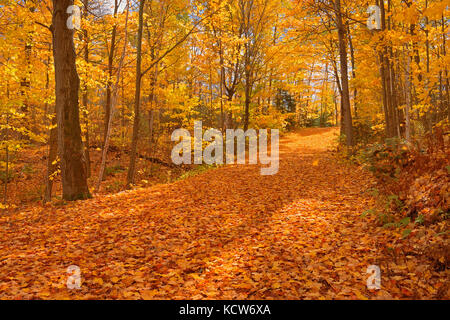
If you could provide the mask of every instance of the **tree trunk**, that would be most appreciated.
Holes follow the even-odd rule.
[[[56,113],[52,120],[52,124],[50,132],[49,146],[49,150],[47,162],[46,186],[44,198],[44,202],[48,202],[51,201],[52,192],[53,186],[53,182],[56,175],[57,169],[57,165],[56,160],[57,162],[58,144],[58,135]]]
[[[113,86],[112,94],[112,98],[110,108],[110,113],[108,118],[108,122],[107,126],[105,139],[103,148],[101,161],[98,179],[96,189],[98,193],[100,191],[101,183],[103,179],[107,156],[110,140],[113,119],[117,102],[118,90],[120,79],[120,75],[126,53],[127,41],[125,40],[119,64],[117,71],[116,81]],[[129,0],[127,0],[125,30],[124,40],[128,38],[128,27],[129,5]]]
[[[6,113],[6,118],[5,139],[6,143],[5,152],[5,168],[4,187],[3,202],[6,206],[7,202],[7,192],[8,188],[9,168],[9,110],[7,110]],[[7,84],[7,99],[9,100],[10,96],[9,95],[9,81]]]
[[[63,194],[63,199],[71,201],[72,200],[85,199],[91,197],[87,183],[87,169],[81,136],[81,129],[80,124],[78,94],[80,86],[80,82],[76,68],[76,57],[73,39],[74,31],[69,29],[66,24],[70,16],[66,13],[67,8],[73,4],[74,0],[53,0],[53,19],[52,23],[53,37],[53,48],[55,71],[55,89],[58,132],[58,147],[61,163],[61,167]]]
[[[408,142],[411,142],[411,125],[410,121],[411,99],[411,90],[410,71],[411,59],[408,53],[406,51],[407,67],[405,71],[405,94],[406,98],[405,119],[405,137]]]
[[[249,124],[249,118],[250,108],[251,98],[250,96],[251,92],[250,75],[248,71],[246,74],[245,93],[245,105],[244,124],[244,131],[247,131]]]
[[[446,86],[445,84],[446,92],[446,97],[444,105],[444,109],[447,109],[447,118],[450,123],[450,89],[448,71],[446,65],[444,68],[444,75]],[[446,56],[446,43],[445,20],[443,14],[441,20],[442,41],[442,52],[443,56]]]
[[[222,41],[223,40],[219,39],[219,47],[220,67],[220,85],[219,89],[220,95],[220,125],[222,133],[226,132],[225,131],[224,109],[223,106],[223,93],[224,73],[224,62],[222,45]]]
[[[352,73],[352,79],[354,80],[356,79],[355,60],[354,53],[354,49],[352,39],[350,32],[350,27],[347,23],[347,28],[349,44],[351,61]],[[357,91],[356,84],[353,91],[354,107],[354,112],[355,118],[358,118],[357,97]]]
[[[87,81],[85,81],[82,102],[84,108],[85,132],[85,154],[86,156],[87,174],[89,178],[91,175],[91,162],[89,148],[90,144],[89,129],[89,119],[88,114],[89,116],[88,107],[88,90]],[[87,65],[89,62],[89,36],[88,31],[86,28],[83,33],[84,33],[84,40],[85,44],[84,55],[84,59]],[[89,0],[84,0],[85,14],[84,12],[85,18],[87,20],[89,4]],[[88,75],[86,73],[85,78],[87,79]]]
[[[392,72],[390,63],[388,55],[388,46],[384,43],[385,39],[383,34],[382,40],[382,49],[379,54],[380,64],[380,73],[382,82],[383,100],[383,105],[385,117],[386,130],[385,131],[386,137],[392,137],[396,136],[394,116],[393,110],[391,74]],[[386,30],[386,15],[384,5],[384,1],[378,1],[380,7],[381,17],[381,29],[383,33]]]
[[[348,69],[347,48],[345,43],[345,39],[346,33],[342,20],[342,16],[341,9],[340,0],[336,0],[335,3],[336,18],[338,33],[339,44],[340,66],[341,79],[342,91],[342,111],[343,119],[344,133],[346,137],[346,146],[353,146],[354,142],[353,135],[352,118],[350,106],[349,86],[348,79]]]
[[[112,89],[113,81],[112,83],[113,71],[113,66],[115,53],[117,32],[117,26],[115,23],[112,30],[110,51],[109,49],[108,53],[108,79],[106,89],[105,117],[104,124],[104,133],[103,140],[105,143],[111,112],[112,94]],[[118,12],[119,6],[118,0],[114,0],[114,11],[113,16],[116,17]]]
[[[45,182],[44,203],[51,201],[53,182],[57,169],[57,156],[58,148],[57,150],[58,137],[57,126],[56,111],[55,106],[52,111],[53,115],[50,127],[49,142],[49,147],[47,163],[47,169],[46,173]],[[49,55],[47,61],[46,87],[48,91],[50,79],[49,75],[50,69],[50,55],[52,50],[52,46],[50,43],[49,48]],[[48,104],[47,102],[45,107],[46,111],[46,116],[48,111]]]
[[[140,113],[141,87],[142,73],[141,68],[142,56],[141,58],[142,48],[143,26],[143,18],[144,12],[145,0],[141,0],[139,7],[139,20],[137,40],[137,48],[136,71],[135,100],[134,107],[134,111],[133,132],[131,148],[130,161],[129,167],[127,175],[127,187],[130,188],[132,184],[134,184],[136,164],[136,157],[138,138],[139,131]]]

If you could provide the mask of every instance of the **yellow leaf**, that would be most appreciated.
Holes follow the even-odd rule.
[[[196,273],[192,273],[188,275],[197,280],[203,280],[203,278],[197,274]]]
[[[364,300],[368,300],[369,299],[360,292],[361,291],[355,290],[355,294],[358,299]]]
[[[38,295],[45,297],[49,297],[50,295],[51,294],[47,291],[43,291]]]
[[[92,281],[96,284],[103,285],[104,282],[102,278],[96,278]]]
[[[157,294],[157,290],[141,290],[140,293],[141,298],[145,300],[149,300],[153,299],[156,294]]]
[[[118,277],[114,277],[110,280],[114,283],[120,282],[119,281],[120,279]]]

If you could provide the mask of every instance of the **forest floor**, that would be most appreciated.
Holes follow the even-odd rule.
[[[0,299],[232,299],[375,299],[448,298],[449,269],[439,270],[414,251],[414,239],[402,239],[400,231],[382,228],[375,223],[373,217],[361,217],[362,213],[373,205],[374,201],[367,192],[375,183],[369,174],[361,168],[341,162],[332,151],[338,132],[335,128],[307,129],[285,135],[280,142],[280,169],[277,175],[262,177],[258,166],[248,165],[225,166],[176,182],[109,195],[100,195],[90,200],[64,204],[33,205],[13,212],[0,212]],[[381,290],[368,290],[366,284],[368,278],[367,269],[371,264],[381,267]],[[67,288],[67,267],[77,265],[81,272],[82,284],[79,290]]]

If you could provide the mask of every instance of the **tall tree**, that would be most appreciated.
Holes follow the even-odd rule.
[[[114,0],[114,13],[113,11],[114,22],[111,34],[111,39],[109,48],[107,53],[108,57],[107,75],[108,77],[106,89],[105,115],[104,126],[104,130],[103,145],[105,145],[109,122],[111,111],[112,96],[113,76],[114,59],[115,55],[116,48],[117,28],[117,24],[116,20],[119,8],[120,3],[118,0]]]
[[[53,17],[52,21],[53,41],[53,49],[55,72],[55,88],[58,134],[58,146],[61,164],[63,195],[63,199],[68,200],[76,200],[89,198],[90,194],[87,183],[87,167],[81,135],[78,94],[80,86],[80,82],[76,67],[76,56],[73,38],[75,32],[67,27],[67,22],[70,17],[67,11],[68,7],[74,5],[74,0],[53,0]]]
[[[345,40],[346,38],[346,30],[343,21],[342,16],[342,12],[340,0],[335,0],[334,4],[336,23],[338,34],[339,57],[340,59],[340,71],[342,91],[341,102],[342,114],[344,131],[346,138],[346,145],[351,146],[354,144],[352,118],[350,104],[349,84],[348,79],[348,65],[347,48]]]
[[[97,182],[96,190],[99,191],[101,186],[101,182],[103,178],[106,165],[106,160],[109,147],[110,140],[112,127],[112,123],[114,115],[117,102],[118,90],[119,85],[120,81],[121,72],[126,54],[128,31],[129,3],[129,0],[127,0],[126,9],[125,34],[124,39],[124,43],[122,53],[117,71],[116,80],[112,88],[112,97],[109,111],[108,122],[107,126],[105,139],[102,151],[102,155],[99,173],[99,176]]]
[[[131,152],[130,159],[130,163],[127,175],[127,187],[130,187],[134,182],[136,163],[138,136],[139,132],[140,114],[141,94],[142,70],[142,42],[143,34],[144,18],[144,14],[145,0],[140,0],[139,5],[139,16],[138,29],[137,40],[136,63],[135,93],[134,110],[134,115],[133,130]]]

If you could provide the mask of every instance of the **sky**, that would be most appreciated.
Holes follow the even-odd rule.
[[[119,12],[121,12],[125,9],[126,5],[126,0],[120,0],[118,1],[122,3],[120,3]],[[111,7],[112,9],[114,5],[114,1],[116,0],[106,0],[104,1],[108,2]],[[131,3],[132,0],[130,0]]]

